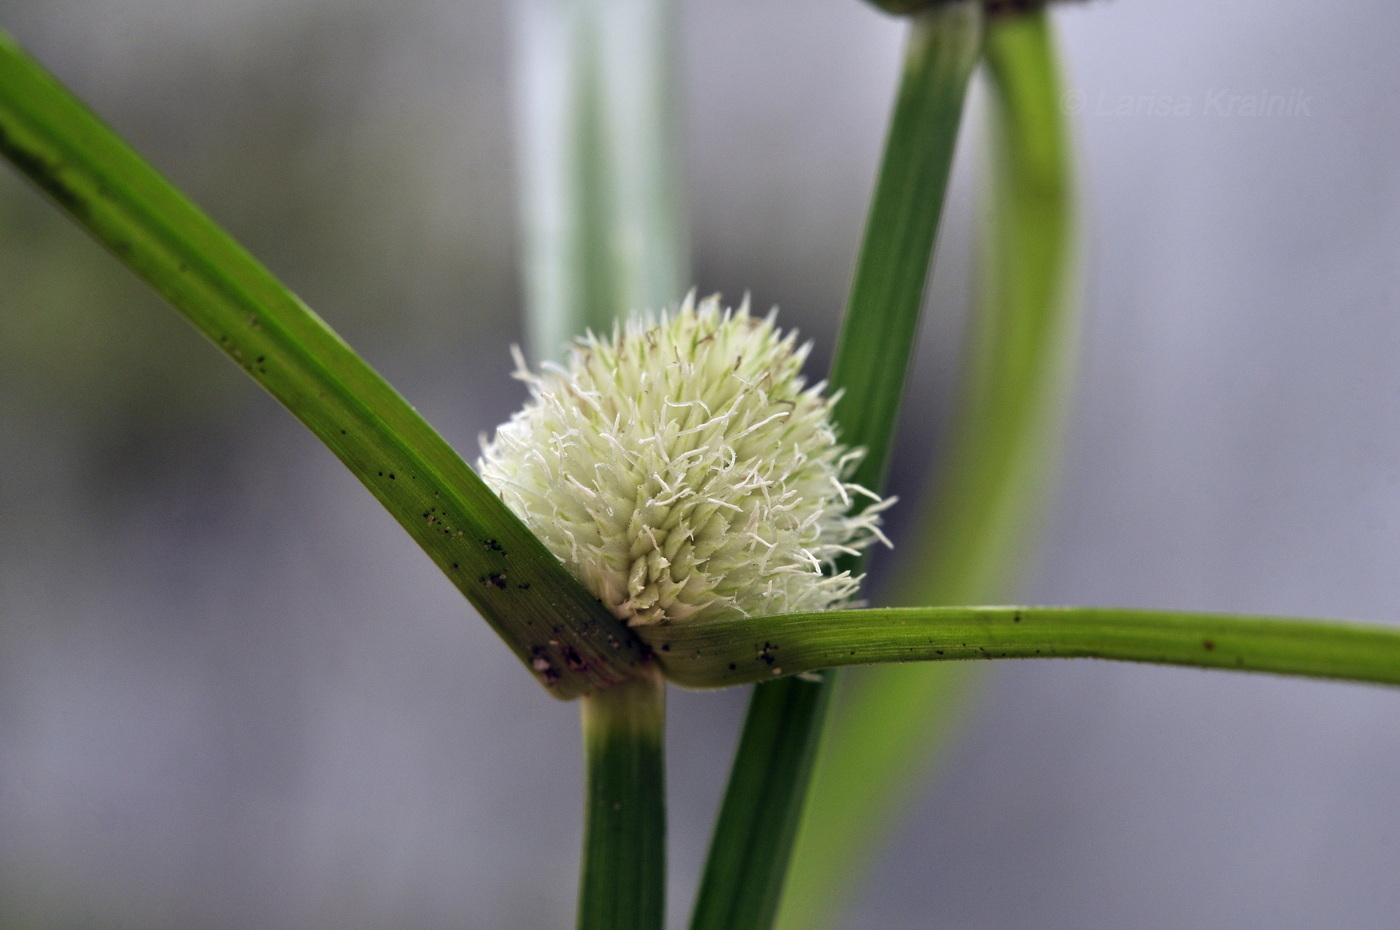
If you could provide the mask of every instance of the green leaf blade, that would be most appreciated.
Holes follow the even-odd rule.
[[[1400,685],[1400,627],[1319,620],[1117,608],[1000,606],[867,609],[800,614],[648,629],[645,637],[666,659],[664,669],[670,680],[687,687],[721,687],[850,665],[975,659],[1092,658]]]
[[[328,326],[4,34],[0,32],[0,150],[58,204],[161,295],[320,438],[418,542],[550,692],[564,699],[621,680],[648,664],[645,646],[600,607],[432,428]]]

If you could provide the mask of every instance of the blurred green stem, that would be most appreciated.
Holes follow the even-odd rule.
[[[980,2],[958,0],[912,20],[898,95],[830,376],[831,388],[845,392],[835,414],[842,442],[867,449],[853,480],[877,491],[883,481],[912,350],[969,78],[980,53],[983,14]],[[760,930],[771,925],[776,912],[835,674],[826,673],[817,680],[790,679],[759,686],[754,693],[712,842],[691,924],[692,930]],[[859,572],[858,560],[841,566]]]
[[[688,278],[672,72],[672,12],[668,0],[528,0],[520,8],[518,67],[521,207],[524,235],[527,332],[531,357],[537,361],[557,358],[566,342],[588,329],[607,332],[615,319],[634,310],[661,308],[681,298]]]
[[[578,916],[578,930],[662,930],[665,913],[664,682],[659,673],[643,676],[586,696],[580,701],[585,761],[585,828]]]
[[[1054,481],[1055,461],[1072,363],[1076,302],[1070,299],[1074,262],[1074,203],[1072,159],[1061,105],[1062,83],[1051,25],[1044,12],[992,19],[984,58],[991,91],[990,182],[992,207],[985,234],[986,269],[982,279],[982,310],[973,322],[968,371],[948,471],[926,494],[923,531],[915,535],[913,557],[901,564],[898,600],[905,603],[974,603],[1002,592],[1024,557]]]
[[[1074,257],[1074,204],[1072,159],[1060,105],[1062,85],[1051,25],[1044,10],[989,18],[984,55],[991,90],[989,155],[991,207],[984,249],[984,272],[948,464],[934,471],[916,531],[903,538],[892,600],[896,604],[976,604],[1004,597],[1031,540],[1052,481],[1076,317],[1071,284]],[[844,680],[801,828],[779,926],[785,930],[808,930],[834,923],[882,834],[936,755],[956,731],[978,678],[973,666],[938,664],[866,669]]]

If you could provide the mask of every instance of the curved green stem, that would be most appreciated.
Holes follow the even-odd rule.
[[[997,606],[868,609],[785,615],[717,623],[646,628],[644,636],[662,658],[666,677],[680,685],[697,688],[724,687],[842,666],[964,659],[1041,658],[1090,658],[1249,671],[1400,685],[1400,627],[1302,619],[1113,608]]]
[[[986,270],[981,287],[982,308],[972,323],[968,381],[964,384],[949,465],[928,490],[924,516],[896,584],[902,604],[983,602],[1006,584],[1007,566],[1019,563],[1048,496],[1072,363],[1076,313],[1071,295],[1075,246],[1072,154],[1061,100],[1062,86],[1052,26],[1044,10],[1034,14],[997,18],[989,24],[984,60],[991,91],[990,187],[991,211],[985,238]]]
[[[665,913],[664,681],[658,674],[649,674],[582,697],[581,714],[585,760],[585,829],[578,917],[578,930],[662,930]]]
[[[631,676],[647,663],[645,647],[588,594],[456,453],[399,394],[288,289],[158,173],[4,33],[0,31],[0,152],[306,425],[370,490],[439,566],[552,695],[568,698]]]

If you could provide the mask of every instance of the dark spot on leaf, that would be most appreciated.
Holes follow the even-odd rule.
[[[4,130],[0,128],[0,150],[24,173],[38,186],[65,209],[80,218],[86,218],[88,214],[87,205],[79,194],[70,188],[57,174],[63,165],[49,162],[40,155],[18,146]]]
[[[1215,644],[1212,640],[1206,639],[1202,641],[1203,648],[1207,651],[1213,651],[1215,648]]]

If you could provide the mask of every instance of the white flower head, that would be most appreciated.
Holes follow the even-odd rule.
[[[882,535],[879,515],[891,502],[846,481],[863,453],[839,445],[830,416],[835,399],[822,396],[824,383],[806,387],[800,370],[811,344],[795,347],[796,336],[749,315],[747,301],[736,311],[722,309],[717,296],[696,303],[693,292],[675,312],[635,316],[606,339],[589,334],[576,341],[566,366],[546,364],[538,374],[529,371],[516,349],[517,377],[529,384],[531,400],[483,446],[480,474],[554,554],[615,616],[633,625],[720,619],[833,608],[852,599],[862,579],[833,569],[838,556],[857,553]]]

